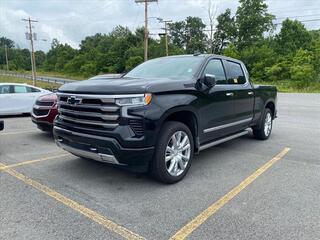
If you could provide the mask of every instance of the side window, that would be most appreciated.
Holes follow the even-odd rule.
[[[227,61],[227,67],[228,83],[231,84],[244,84],[246,81],[246,79],[243,71],[240,64],[235,62]]]
[[[40,92],[40,90],[35,88],[29,87],[27,87],[27,92]]]
[[[223,66],[221,60],[217,59],[213,59],[209,61],[204,71],[204,74],[208,74],[215,75],[216,79],[216,84],[227,84],[227,82]]]
[[[14,88],[14,93],[27,93],[27,88],[25,86],[15,85]]]
[[[11,90],[10,85],[2,85],[4,86],[0,86],[0,94],[7,94],[12,93]]]

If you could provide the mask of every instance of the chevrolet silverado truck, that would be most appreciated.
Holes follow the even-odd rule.
[[[272,86],[255,86],[249,80],[249,74],[244,64],[239,60],[217,55],[206,55],[199,54],[164,57],[151,60],[143,63],[121,77],[109,79],[99,78],[62,85],[58,91],[58,110],[59,114],[54,121],[54,134],[57,145],[76,156],[118,165],[138,171],[148,171],[158,180],[165,183],[174,183],[179,181],[185,176],[189,169],[194,155],[205,149],[227,141],[248,134],[251,128],[255,138],[263,140],[268,139],[271,133],[273,121],[276,116],[277,89]]]

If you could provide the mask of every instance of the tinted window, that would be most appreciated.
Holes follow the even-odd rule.
[[[27,92],[40,92],[40,90],[36,89],[37,88],[27,87]]]
[[[153,79],[162,78],[166,78],[182,80],[189,79],[193,77],[197,72],[200,66],[204,59],[204,57],[198,56],[190,56],[186,57],[167,57],[150,60],[146,62],[141,64],[129,72],[123,77],[140,78],[155,78]]]
[[[27,93],[27,88],[24,86],[15,85],[14,88],[14,93]]]
[[[240,64],[235,62],[227,61],[227,68],[228,74],[227,72],[228,78],[228,83],[231,84],[244,84],[246,81],[246,79]]]
[[[212,59],[214,60],[210,60],[205,69],[204,74],[208,74],[215,75],[216,80],[216,84],[227,84],[226,78],[223,66],[221,60],[217,59]]]
[[[10,85],[2,85],[4,86],[0,86],[0,94],[5,94],[12,93],[11,90]]]

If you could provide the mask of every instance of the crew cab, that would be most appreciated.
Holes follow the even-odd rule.
[[[122,166],[138,171],[150,171],[156,179],[165,183],[174,183],[181,180],[186,174],[191,165],[194,155],[205,149],[221,143],[247,134],[251,128],[255,138],[264,140],[269,138],[276,115],[277,89],[272,86],[255,86],[249,80],[249,74],[244,64],[239,60],[217,55],[198,55],[173,56],[154,59],[143,63],[121,77],[109,79],[99,79],[72,83],[63,85],[58,91],[58,115],[54,123],[54,134],[57,145],[69,152],[77,156]]]

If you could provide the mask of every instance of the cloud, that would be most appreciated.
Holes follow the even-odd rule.
[[[15,41],[20,47],[29,47],[29,43],[25,40],[26,23],[22,22],[21,18],[31,17],[40,21],[34,24],[34,31],[38,33],[38,39],[45,38],[48,42],[36,41],[36,49],[41,49],[47,51],[53,38],[57,38],[60,42],[69,44],[74,47],[77,47],[81,41],[87,36],[97,33],[108,33],[117,25],[128,26],[131,30],[143,26],[144,18],[144,9],[143,4],[137,4],[132,0],[52,0],[48,1],[38,0],[0,0],[0,35],[3,35]],[[194,16],[201,17],[206,24],[209,24],[207,9],[209,0],[159,0],[158,3],[153,3],[149,4],[149,16],[150,32],[155,34],[164,31],[160,28],[164,26],[158,22],[154,17],[160,17],[168,20],[179,21],[184,19],[189,16]],[[289,0],[285,1],[273,0],[267,0],[270,12],[274,14],[282,21],[284,17],[318,14],[318,17],[310,17],[298,18],[299,20],[320,18],[320,14],[319,1],[309,0]],[[234,14],[239,2],[235,0],[213,0],[217,5],[217,10],[218,14],[230,7]],[[305,25],[310,29],[320,28],[320,21],[306,22]]]

